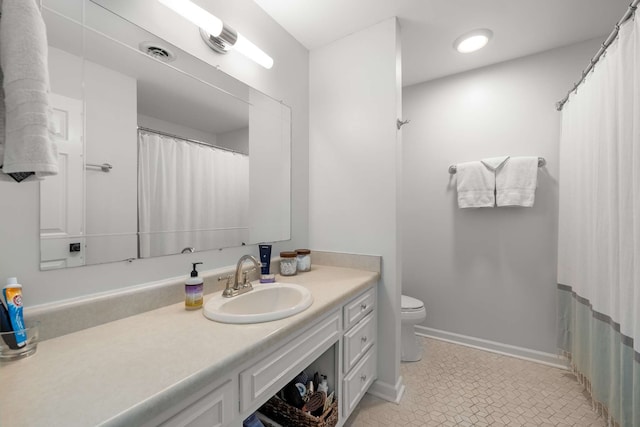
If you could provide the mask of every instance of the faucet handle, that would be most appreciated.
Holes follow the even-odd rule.
[[[249,275],[255,272],[256,272],[256,268],[252,268],[243,272],[243,281],[242,285],[245,286],[250,285],[249,281],[247,280]]]
[[[219,276],[217,280],[218,282],[225,281],[226,281],[226,286],[229,287],[230,280],[234,277],[231,275],[227,275],[225,276]]]
[[[219,281],[217,282],[226,281],[226,285],[224,290],[223,291],[222,295],[225,297],[229,297],[233,296],[234,289],[231,286],[231,280],[233,276],[231,275],[228,275],[224,276],[219,276],[217,280]]]

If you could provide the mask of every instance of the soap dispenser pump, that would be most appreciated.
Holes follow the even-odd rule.
[[[196,268],[197,264],[202,264],[202,262],[193,263],[193,268],[191,272],[190,277],[185,284],[185,310],[196,310],[202,307],[203,303],[203,280],[198,276],[198,272]]]

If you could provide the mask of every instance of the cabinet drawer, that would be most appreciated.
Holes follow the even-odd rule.
[[[237,415],[237,401],[234,397],[234,390],[237,383],[231,380],[229,380],[212,391],[208,392],[203,396],[182,409],[176,414],[159,425],[163,427],[205,427],[224,426],[230,423]]]
[[[332,345],[339,339],[341,328],[340,313],[337,311],[311,329],[305,332],[296,339],[283,346],[277,351],[259,361],[253,366],[241,372],[240,378],[241,411],[247,410],[257,400],[263,402],[285,385],[311,361]]]
[[[362,359],[346,377],[343,382],[343,411],[346,418],[351,413],[371,384],[377,376],[376,359],[376,347],[374,344]]]
[[[356,363],[369,349],[374,344],[376,337],[375,318],[374,313],[370,313],[348,332],[344,336],[344,355],[343,372],[348,373]]]
[[[344,306],[344,327],[346,331],[353,326],[370,312],[372,311],[376,303],[376,297],[375,288],[373,288],[355,298]]]

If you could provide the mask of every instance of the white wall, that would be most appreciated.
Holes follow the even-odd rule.
[[[248,134],[249,148],[249,206],[255,207],[249,210],[249,242],[267,242],[275,236],[289,236],[288,224],[291,220],[291,214],[286,203],[280,202],[282,194],[289,194],[292,184],[291,165],[287,161],[291,156],[289,124],[291,120],[291,110],[287,107],[274,102],[263,94],[256,91],[250,91],[250,99],[249,130]]]
[[[400,155],[399,139],[395,123],[401,104],[399,64],[399,36],[395,17],[310,52],[310,111],[309,230],[311,248],[321,250],[381,255],[383,260],[381,285],[379,289],[378,352],[379,382],[394,389],[399,378],[399,314],[400,274],[397,239],[397,180],[400,170],[397,160]]]
[[[220,134],[217,135],[218,146],[229,148],[234,150],[245,154],[249,154],[249,127],[244,128]]]
[[[0,283],[12,276],[17,276],[24,287],[24,303],[27,310],[32,306],[120,288],[170,277],[185,277],[190,270],[190,261],[204,261],[203,271],[223,266],[233,265],[242,254],[250,252],[257,256],[258,249],[254,246],[140,260],[130,263],[122,262],[44,272],[39,271],[39,210],[38,181],[16,183],[8,176],[0,176]],[[274,58],[275,64],[271,70],[267,70],[239,55],[227,55],[219,64],[221,69],[275,98],[280,99],[292,107],[292,240],[274,246],[274,254],[282,249],[308,246],[308,80],[308,51],[288,34],[251,0],[209,0],[201,5],[229,22],[251,40],[258,44]],[[190,42],[199,49],[203,43],[199,36]],[[208,58],[221,57],[207,50]],[[59,2],[63,7],[70,3]],[[46,1],[53,6],[57,2]]]
[[[136,80],[131,77],[85,60],[84,65],[85,125],[86,132],[85,147],[85,163],[96,164],[110,163],[113,167],[107,174],[97,167],[88,167],[85,172],[85,230],[87,236],[97,235],[85,238],[86,248],[86,264],[93,264],[97,262],[116,261],[137,257],[138,248],[137,235],[137,186],[131,184],[137,182],[137,136],[136,125],[137,117]]]
[[[558,192],[558,149],[561,114],[553,107],[579,77],[581,71],[598,47],[597,41],[589,41],[461,74],[404,88],[404,115],[412,121],[404,127],[402,231],[403,239],[403,293],[423,300],[427,310],[426,327],[549,353],[556,352],[556,263]],[[448,165],[500,155],[528,155],[546,157],[547,167],[539,171],[535,205],[531,208],[500,208],[458,209],[456,204],[455,177],[448,174]]]

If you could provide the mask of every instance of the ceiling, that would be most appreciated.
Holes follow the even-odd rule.
[[[253,0],[288,32],[310,50],[320,47],[394,16],[399,18],[402,41],[403,86],[409,85],[595,38],[604,40],[627,9],[630,0],[367,0]],[[486,49],[470,54],[460,54],[452,48],[453,41],[462,34],[477,28],[490,28],[495,35]],[[590,58],[584,58],[586,66]]]

